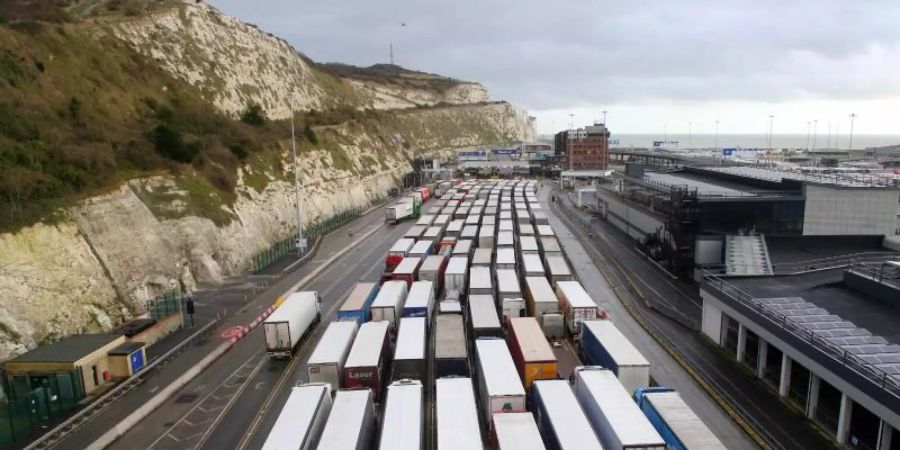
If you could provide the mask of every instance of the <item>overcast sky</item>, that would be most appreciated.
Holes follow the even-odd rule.
[[[493,99],[507,100],[530,111],[538,120],[539,133],[567,127],[573,112],[577,126],[602,118],[602,110],[608,110],[607,122],[614,133],[686,133],[690,122],[694,133],[712,132],[718,119],[721,133],[765,133],[772,113],[775,133],[806,133],[807,122],[818,119],[820,130],[829,122],[847,132],[850,112],[857,113],[856,133],[900,133],[900,1],[799,0],[705,1],[640,0],[625,2],[579,0],[559,1],[535,0],[500,1],[472,0],[435,1],[425,0],[211,0],[213,6],[282,37],[314,60],[365,66],[389,61],[389,43],[394,42],[395,62],[405,67],[479,82],[487,86]]]

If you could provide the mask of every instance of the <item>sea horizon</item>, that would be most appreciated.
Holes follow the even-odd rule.
[[[610,147],[627,148],[654,148],[654,142],[669,142],[667,148],[691,149],[714,148],[754,148],[821,149],[848,149],[850,144],[848,134],[827,136],[821,133],[815,137],[804,134],[773,134],[771,146],[767,144],[768,134],[728,134],[720,133],[717,138],[715,134],[667,134],[662,133],[632,134],[621,134],[613,133],[610,137]],[[879,147],[900,144],[900,134],[855,134],[853,138],[852,147],[859,150],[872,147]]]

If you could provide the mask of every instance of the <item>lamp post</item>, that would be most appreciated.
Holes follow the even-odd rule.
[[[296,141],[294,121],[293,96],[286,99],[289,106],[291,114],[291,133],[294,180],[294,182],[297,228],[296,246],[298,252],[298,256],[304,253],[307,245],[306,241],[303,237],[302,222],[302,209],[299,190],[299,169],[296,148]]]
[[[719,125],[720,121],[716,119],[715,124],[715,142],[714,146],[717,150],[718,149]]]
[[[816,148],[817,132],[817,124],[818,120],[816,119],[814,120],[813,121],[813,128],[812,145],[812,149],[814,152]]]
[[[850,120],[850,124],[849,141],[848,150],[852,150],[853,137],[854,127],[854,123],[855,119],[857,116],[854,112],[849,115]]]
[[[607,121],[607,110],[604,110],[602,111],[603,115],[603,124],[606,125]]]
[[[768,137],[767,150],[771,150],[773,145],[772,143],[773,127],[773,123],[774,115],[769,115],[769,130]]]
[[[810,147],[810,123],[808,120],[807,125],[807,135],[806,150],[809,151]]]

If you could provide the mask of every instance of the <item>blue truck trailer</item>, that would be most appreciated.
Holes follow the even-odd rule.
[[[677,392],[672,389],[664,387],[637,388],[634,393],[634,398],[640,408],[665,441],[668,449],[679,450],[698,450],[724,449],[725,447],[685,402]]]
[[[358,282],[338,311],[336,320],[341,321],[346,321],[350,320],[355,321],[360,325],[368,321],[370,317],[370,307],[378,293],[380,288],[378,283],[370,282]]]

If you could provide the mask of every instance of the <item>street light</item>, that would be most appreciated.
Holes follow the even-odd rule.
[[[575,129],[574,122],[574,113],[570,113],[569,115],[570,119],[570,129],[574,130]]]
[[[773,123],[774,115],[769,115],[769,129],[768,138],[767,149],[770,150],[772,149],[772,141],[773,127]]]
[[[717,150],[718,148],[719,126],[720,121],[716,119],[715,124],[715,142],[714,146]]]
[[[849,141],[848,150],[852,150],[853,137],[854,125],[854,121],[857,116],[854,112],[849,115],[850,120],[850,124]]]
[[[815,151],[816,147],[817,131],[817,124],[818,120],[816,119],[814,120],[813,121],[813,126],[812,147],[812,151]]]
[[[808,120],[807,125],[807,135],[806,150],[809,151],[810,147],[810,123]]]
[[[602,111],[603,115],[603,124],[606,125],[607,121],[607,110],[604,110]]]
[[[299,169],[296,148],[296,141],[294,121],[293,95],[285,99],[290,109],[291,115],[291,129],[292,151],[294,175],[294,183],[296,210],[297,230],[296,246],[298,251],[298,255],[302,254],[306,249],[306,241],[303,237],[302,226],[302,215],[299,188]]]

